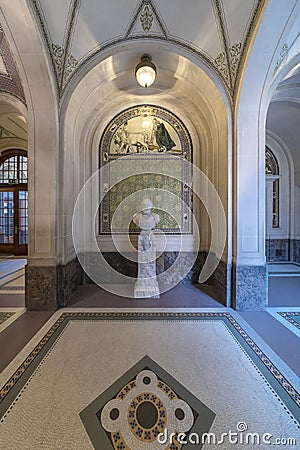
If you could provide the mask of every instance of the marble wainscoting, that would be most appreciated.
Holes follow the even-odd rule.
[[[176,284],[183,285],[198,284],[199,275],[207,257],[207,252],[198,252],[197,254],[189,252],[181,252],[180,257],[180,263],[174,266],[175,263],[178,258],[178,252],[169,251],[161,254],[156,261],[156,272],[158,277],[158,281],[164,284]],[[88,254],[90,274],[101,281],[109,283],[113,283],[116,279],[113,271],[115,271],[128,277],[132,277],[132,283],[134,284],[138,272],[138,268],[135,253],[125,253],[122,255],[116,252],[103,252],[102,254],[107,264],[100,269],[102,263],[99,254]],[[214,273],[205,284],[199,284],[200,289],[224,305],[230,306],[231,294],[230,290],[231,284],[231,266],[222,261],[220,261]],[[95,282],[85,273],[84,278],[84,284],[92,284]],[[190,267],[192,268],[186,273],[185,267]],[[99,275],[100,270],[103,275]],[[165,276],[161,276],[166,272]]]
[[[260,311],[265,309],[268,296],[267,269],[266,265],[262,266],[245,266],[233,264],[232,271],[232,307],[239,311]]]
[[[83,281],[83,271],[77,259],[75,259],[64,265],[52,266],[48,267],[42,266],[25,266],[25,305],[28,310],[55,310],[60,307],[67,306],[70,300],[77,290],[79,286]]]

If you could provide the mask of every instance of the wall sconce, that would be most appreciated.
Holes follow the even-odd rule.
[[[146,88],[152,85],[156,77],[156,66],[152,63],[152,59],[150,55],[142,55],[141,62],[136,66],[135,70],[135,74],[137,81],[141,86]]]

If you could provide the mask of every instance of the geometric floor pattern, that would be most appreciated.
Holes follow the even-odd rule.
[[[0,325],[3,324],[3,323],[14,315],[14,312],[8,312],[0,311]]]
[[[278,314],[279,314],[290,323],[300,330],[300,312],[295,312],[278,312]]]
[[[57,311],[35,338],[0,376],[1,394],[0,414],[1,420],[1,449],[43,449],[160,450],[169,450],[201,448],[243,448],[245,441],[252,442],[251,448],[267,448],[278,439],[300,440],[300,404],[299,383],[271,354],[231,312],[169,312],[151,313],[129,312],[63,312]],[[231,440],[237,436],[238,446]]]
[[[300,338],[300,307],[269,307],[265,310],[267,310],[268,314],[272,315],[272,316]]]

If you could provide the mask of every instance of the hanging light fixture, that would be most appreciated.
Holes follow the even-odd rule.
[[[152,63],[152,59],[150,55],[146,54],[142,56],[141,61],[136,67],[135,70],[135,74],[137,81],[141,86],[146,88],[151,86],[153,83],[156,77],[156,66]]]

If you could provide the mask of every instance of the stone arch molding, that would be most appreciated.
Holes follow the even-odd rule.
[[[29,180],[28,189],[30,198],[29,211],[29,243],[28,266],[44,267],[57,265],[57,250],[56,239],[58,230],[56,220],[57,196],[56,188],[57,184],[58,136],[58,101],[54,82],[38,27],[31,10],[26,0],[17,0],[13,2],[6,0],[2,0],[0,10],[0,21],[17,64],[23,86],[27,108],[26,114],[28,126]]]

